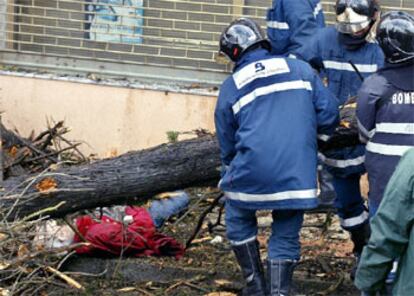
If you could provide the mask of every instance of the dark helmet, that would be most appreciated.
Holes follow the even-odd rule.
[[[379,9],[379,5],[377,0],[337,0],[335,8],[336,12],[336,19],[337,21],[336,26],[339,32],[353,35],[358,33],[362,31],[363,32],[369,31],[369,30],[375,21],[378,14]]]
[[[385,55],[387,63],[401,63],[414,58],[414,17],[407,13],[394,11],[386,13],[382,18],[377,28],[377,40]]]
[[[266,39],[264,34],[262,30],[258,24],[254,21],[250,19],[246,18],[240,18],[235,20],[226,28],[224,30],[220,38],[220,53],[225,55],[234,62],[238,61],[243,54],[250,48],[255,45],[260,45],[269,50],[271,47],[270,42]]]

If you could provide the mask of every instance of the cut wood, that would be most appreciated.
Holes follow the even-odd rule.
[[[130,202],[145,202],[158,193],[196,186],[217,185],[220,175],[219,166],[220,168],[219,147],[216,139],[213,135],[200,138],[169,144],[165,144],[149,149],[124,154],[119,157],[97,161],[91,164],[62,168],[36,175],[16,177],[4,181],[4,189],[0,194],[0,208],[11,210],[7,219],[12,220],[18,217],[26,217],[45,208],[50,208],[64,202],[64,204],[47,214],[51,217],[61,217],[74,211]],[[48,187],[43,184],[53,184]]]

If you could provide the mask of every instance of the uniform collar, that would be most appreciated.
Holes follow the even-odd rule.
[[[233,69],[233,72],[235,72],[244,66],[251,63],[256,61],[260,59],[268,57],[270,54],[266,49],[258,48],[260,49],[253,50],[244,54],[241,59],[237,62],[236,63]]]
[[[412,91],[414,88],[414,81],[413,77],[414,69],[414,60],[407,63],[395,64],[386,63],[384,67],[379,71],[390,83],[396,87],[406,91]]]
[[[338,32],[338,39],[340,43],[341,44],[342,44],[349,50],[354,51],[352,50],[357,50],[363,46],[367,43],[366,39],[366,35],[361,36],[357,37],[347,34],[345,34]]]

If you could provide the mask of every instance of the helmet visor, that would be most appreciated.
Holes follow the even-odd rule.
[[[366,15],[356,13],[353,9],[348,7],[344,11],[342,14],[337,15],[337,22],[336,26],[339,32],[346,34],[356,34],[364,30],[369,27],[371,23],[371,19]]]
[[[372,12],[372,6],[368,0],[339,0],[336,5],[336,15],[339,15],[345,12],[346,8],[352,8],[352,10],[358,14],[363,15],[369,16]]]

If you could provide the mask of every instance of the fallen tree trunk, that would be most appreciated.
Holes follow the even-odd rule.
[[[14,145],[24,145],[24,143],[21,137],[20,137],[15,133],[11,131],[4,127],[4,126],[1,122],[0,124],[0,129],[2,136],[2,144],[3,148],[8,148]]]
[[[151,149],[127,153],[118,157],[95,162],[91,164],[59,169],[28,177],[10,178],[4,182],[4,189],[0,194],[0,208],[9,212],[7,219],[12,220],[20,217],[34,218],[44,214],[53,217],[61,217],[69,213],[80,210],[129,202],[144,202],[158,193],[195,186],[210,185],[215,186],[219,179],[219,168],[220,164],[218,143],[215,137],[208,136],[171,144],[164,144]]]

